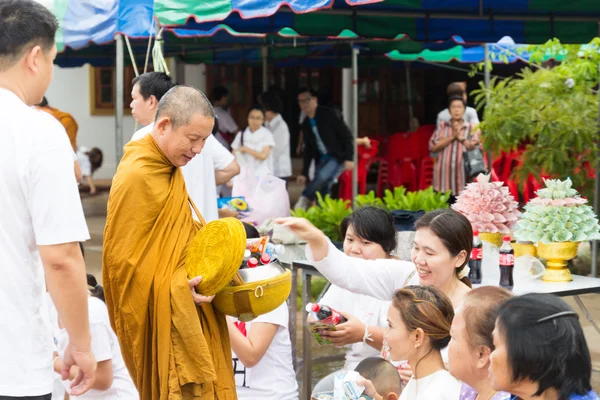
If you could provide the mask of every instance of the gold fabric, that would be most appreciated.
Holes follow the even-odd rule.
[[[125,362],[142,400],[185,399],[236,399],[230,344],[225,316],[208,303],[198,307],[194,304],[189,287],[184,263],[189,242],[204,224],[193,221],[189,200],[181,170],[173,166],[160,150],[151,135],[128,144],[113,181],[108,204],[108,212],[104,236],[103,273],[106,300],[112,325],[118,337]]]

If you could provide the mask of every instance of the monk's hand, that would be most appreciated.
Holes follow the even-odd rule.
[[[194,302],[197,306],[199,306],[203,304],[212,302],[215,296],[205,296],[201,295],[196,292],[196,286],[200,283],[202,282],[202,276],[198,276],[189,280],[189,284],[191,292]]]
[[[95,381],[97,364],[91,349],[78,349],[70,343],[69,343],[65,351],[63,360],[61,364],[61,369],[60,373],[63,380],[67,380],[72,366],[78,366],[78,371],[76,376],[71,383],[71,395],[75,396],[79,396],[91,389]]]

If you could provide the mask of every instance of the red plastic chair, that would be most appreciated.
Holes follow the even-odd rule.
[[[434,165],[434,160],[430,157],[426,157],[421,160],[420,170],[419,175],[419,190],[423,190],[433,185]]]
[[[366,190],[367,178],[368,172],[379,150],[379,141],[371,139],[371,148],[368,149],[363,146],[358,146],[358,194],[365,194]],[[344,171],[338,179],[339,183],[339,198],[352,201],[352,171]]]

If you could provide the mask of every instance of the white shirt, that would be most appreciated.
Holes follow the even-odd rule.
[[[232,134],[238,131],[239,129],[229,111],[219,106],[214,106],[214,112],[218,119],[219,131]]]
[[[106,306],[101,300],[89,296],[88,303],[88,309],[90,324],[91,342],[92,350],[97,362],[112,360],[113,382],[109,390],[103,391],[91,389],[82,396],[70,396],[75,399],[135,400],[139,399],[139,395],[125,365],[117,337],[111,327]],[[54,338],[56,342],[58,355],[62,357],[67,346],[69,338],[66,330],[59,327],[59,322],[55,307],[48,295],[48,303]],[[71,380],[61,381],[66,390],[70,390]]]
[[[400,396],[400,400],[455,400],[459,398],[460,394],[461,383],[457,380],[446,370],[440,370],[426,377],[418,379],[411,378],[402,392]]]
[[[233,142],[231,147],[236,150],[242,147],[241,138],[243,134],[243,146],[248,148],[257,152],[262,152],[265,147],[272,147],[269,156],[264,160],[260,160],[247,153],[237,153],[236,156],[241,169],[250,170],[254,176],[262,176],[273,175],[273,148],[275,145],[273,134],[267,128],[261,127],[253,133],[247,127],[243,132],[239,132]]]
[[[86,152],[90,150],[84,147],[78,147],[76,154],[77,160],[79,163],[82,175],[82,177],[92,177],[92,166],[89,157]]]
[[[280,113],[270,121],[266,121],[265,124],[266,128],[270,130],[274,138],[275,144],[274,148],[272,149],[273,153],[274,164],[273,175],[280,178],[286,178],[292,176],[292,169],[290,147],[290,134],[288,126]]]
[[[387,326],[387,317],[389,308],[391,301],[382,301],[372,297],[353,293],[333,284],[319,302],[329,306],[336,310],[346,312],[354,316],[367,326],[377,326],[383,328]],[[380,357],[380,352],[367,344],[360,342],[352,344],[346,352],[344,370],[350,371],[355,369],[358,364],[363,360],[370,357]]]
[[[217,201],[218,196],[216,187],[215,170],[223,170],[236,158],[211,134],[207,139],[204,147],[201,153],[195,156],[186,166],[182,167],[182,171],[188,193],[205,220],[210,222],[219,218],[218,214]],[[142,128],[135,133],[131,140],[139,140],[152,131],[153,123],[148,126]]]
[[[479,118],[477,112],[474,108],[470,107],[466,107],[463,118],[467,123],[472,124],[480,124]],[[440,112],[437,117],[437,125],[439,126],[442,121],[451,122],[451,117],[448,107],[446,109]]]
[[[299,400],[298,387],[293,367],[290,336],[288,329],[289,316],[287,302],[269,313],[260,316],[245,325],[248,335],[254,323],[269,323],[279,326],[269,347],[261,359],[254,367],[246,368],[232,351],[238,400]]]
[[[44,306],[45,281],[43,267],[38,249],[39,245],[54,245],[89,240],[89,234],[85,220],[73,168],[73,151],[63,126],[49,114],[27,106],[15,94],[0,88],[0,118],[3,122],[0,131],[0,246],[0,352],[2,358],[0,365],[0,396],[12,396],[16,397],[44,395],[53,392],[53,347],[50,328]]]

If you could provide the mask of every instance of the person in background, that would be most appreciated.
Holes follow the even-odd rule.
[[[270,313],[259,316],[250,322],[243,323],[228,316],[228,328],[232,351],[234,373],[236,382],[237,398],[241,400],[295,400],[299,399],[298,388],[293,365],[290,336],[288,328],[289,316],[286,302]],[[250,224],[244,223],[247,239],[260,238],[257,229]]]
[[[452,82],[447,88],[447,98],[458,97],[462,98],[466,108],[464,114],[464,119],[466,123],[476,125],[480,124],[479,118],[477,112],[474,108],[466,106],[468,97],[467,94],[467,89],[466,82]],[[437,127],[443,122],[448,122],[448,123],[452,121],[452,113],[449,107],[439,113],[437,117]]]
[[[437,159],[434,166],[433,186],[436,191],[444,192],[450,190],[455,197],[464,189],[467,182],[463,156],[464,151],[471,150],[480,145],[480,131],[476,129],[475,125],[467,122],[464,117],[465,113],[465,103],[462,97],[458,96],[454,96],[449,98],[448,104],[452,118],[450,122],[443,121],[436,129],[429,141],[429,148],[432,153],[437,153]]]
[[[41,102],[36,106],[40,109],[48,113],[58,120],[65,129],[71,145],[71,146],[75,152],[77,149],[77,141],[78,125],[76,121],[72,115],[66,112],[60,110],[56,108],[50,106],[48,102],[46,97],[44,96]]]
[[[400,400],[455,400],[459,397],[460,383],[445,368],[441,354],[441,350],[447,346],[450,340],[450,329],[454,313],[450,299],[440,291],[430,286],[408,286],[396,292],[388,313],[388,328],[385,333],[385,340],[388,345],[393,359],[407,359],[414,373],[400,396]],[[356,382],[366,387],[365,393],[377,400],[383,400],[382,394],[376,392],[373,383],[367,380],[358,378]]]
[[[239,132],[232,144],[233,153],[235,155],[242,170],[251,172],[255,176],[262,176],[273,175],[273,149],[275,145],[275,141],[272,133],[266,128],[263,125],[265,118],[264,110],[256,106],[250,109],[248,115],[248,126],[243,132]]]
[[[232,148],[230,146],[236,135],[239,129],[238,126],[231,115],[229,109],[229,92],[227,88],[223,86],[214,86],[212,94],[212,102],[215,112],[216,117],[219,121],[219,131],[216,136],[220,143],[229,150]]]
[[[274,92],[267,92],[262,94],[260,99],[265,115],[265,127],[270,130],[274,138],[275,144],[273,151],[273,165],[274,163],[273,175],[279,178],[284,179],[289,178],[292,174],[292,169],[290,147],[290,134],[288,126],[281,114],[283,110],[283,105],[281,99]]]
[[[326,108],[318,105],[317,95],[309,88],[303,88],[298,93],[298,101],[300,108],[307,116],[302,123],[302,127],[304,146],[304,161],[302,175],[298,176],[298,183],[305,186],[308,181],[309,170],[312,160],[316,161],[315,177],[306,187],[294,208],[300,208],[307,209],[316,198],[316,193],[319,192],[323,195],[330,194],[333,183],[344,170],[352,170],[354,166],[353,158],[354,154],[354,143],[353,136],[344,122],[333,109]]]
[[[97,190],[92,177],[95,171],[101,167],[103,162],[103,153],[99,148],[95,147],[89,150],[81,146],[76,153],[77,157],[77,161],[79,165],[81,173],[81,183],[86,183],[89,187],[89,193],[92,195],[96,194]]]
[[[53,77],[53,62],[57,53],[55,42],[58,23],[54,15],[36,0],[2,0],[0,4],[0,117],[2,121],[0,153],[0,226],[0,305],[0,355],[0,399],[50,400],[54,382],[52,335],[44,307],[46,290],[50,294],[69,337],[62,360],[61,374],[64,379],[73,365],[79,366],[79,373],[72,383],[72,394],[81,395],[93,386],[96,373],[96,361],[92,352],[87,303],[87,287],[85,277],[85,264],[78,243],[90,239],[74,174],[73,151],[64,128],[55,118],[32,107],[41,101]]]
[[[118,340],[110,325],[108,313],[104,300],[103,288],[97,282],[93,275],[87,274],[88,285],[91,289],[88,299],[88,310],[90,318],[90,328],[92,340],[92,349],[98,363],[96,380],[92,389],[82,396],[77,396],[76,399],[133,400],[139,399],[139,395],[133,383],[123,360]],[[49,300],[50,320],[57,349],[55,353],[54,371],[58,374],[63,366],[59,356],[63,355],[69,337],[50,299]],[[77,367],[72,367],[68,379],[73,380],[77,373]],[[62,384],[68,388],[68,380]]]
[[[512,293],[503,288],[491,286],[485,286],[473,290],[465,296],[463,304],[456,311],[450,331],[451,338],[448,348],[449,371],[454,377],[463,382],[460,392],[460,400],[510,400],[510,394],[506,392],[496,391],[491,387],[488,370],[490,365],[490,354],[494,351],[494,347],[492,334],[500,307],[512,297]]]
[[[522,296],[511,298],[501,306],[493,333],[494,350],[491,354],[489,371],[492,389],[499,391],[503,391],[513,394],[513,399],[533,400],[538,399],[565,400],[597,400],[598,396],[593,391],[590,383],[592,368],[590,352],[577,313],[567,304],[555,295],[547,294],[527,294]]]
[[[132,91],[132,101],[130,105],[132,115],[136,121],[141,127],[138,131],[134,133],[132,140],[136,140],[144,136],[152,130],[154,120],[159,102],[163,95],[175,85],[170,76],[163,72],[148,72],[134,78],[132,82],[133,86]]]
[[[402,383],[397,371],[392,363],[379,357],[373,357],[362,360],[357,366],[355,371],[359,373],[362,378],[370,381],[373,385],[375,392],[379,393],[384,400],[398,400],[402,391]]]

